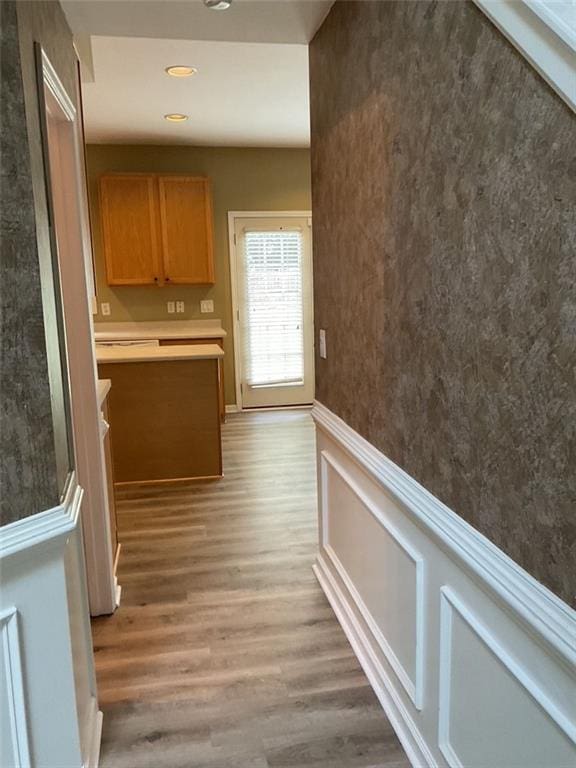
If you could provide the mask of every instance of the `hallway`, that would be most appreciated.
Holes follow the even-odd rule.
[[[123,600],[115,616],[92,621],[100,701],[104,716],[101,768],[277,768],[307,766],[318,768],[408,768],[409,764],[311,570],[317,545],[313,423],[308,412],[292,411],[231,415],[223,428],[225,479],[216,483],[140,487],[118,494],[119,533],[122,546],[119,573]]]

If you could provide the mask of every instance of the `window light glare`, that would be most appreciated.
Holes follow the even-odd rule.
[[[175,77],[188,77],[193,75],[197,73],[197,68],[191,66],[185,65],[173,65],[166,68],[165,71],[168,75]]]

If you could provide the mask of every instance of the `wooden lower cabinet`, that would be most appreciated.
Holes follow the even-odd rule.
[[[224,347],[223,338],[189,338],[185,339],[180,338],[176,339],[159,339],[160,346],[175,345],[188,345],[217,344],[223,349]],[[223,424],[225,421],[225,400],[224,379],[223,360],[218,360],[218,377],[220,420]]]
[[[114,478],[116,483],[135,483],[220,477],[222,473],[219,390],[218,385],[218,359],[189,359],[191,360],[99,363],[99,377],[112,380],[112,384],[109,400],[110,418],[112,427]]]

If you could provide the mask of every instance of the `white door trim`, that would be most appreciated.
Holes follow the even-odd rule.
[[[230,262],[230,272],[233,328],[233,340],[235,379],[236,411],[244,410],[242,401],[241,378],[241,346],[238,342],[240,338],[239,319],[239,302],[237,272],[237,250],[234,236],[237,218],[312,218],[311,210],[289,211],[277,211],[228,211],[228,230]]]
[[[63,259],[60,268],[62,275],[67,274],[66,286],[61,282],[70,372],[72,421],[74,437],[77,470],[86,493],[83,515],[84,547],[90,607],[92,615],[113,613],[116,606],[116,585],[114,576],[112,544],[110,534],[104,458],[100,430],[100,416],[96,387],[96,366],[93,345],[93,329],[86,264],[91,255],[86,250],[89,246],[87,208],[83,195],[85,183],[79,114],[46,54],[42,50],[42,79],[50,102],[46,104],[48,121],[48,108],[55,110],[58,123],[67,126],[65,136],[57,141],[65,140],[68,151],[63,163],[69,178],[74,178],[74,194],[77,217],[69,217],[62,228],[66,233],[66,237],[80,252],[73,258]],[[76,258],[78,254],[82,260],[80,269]]]

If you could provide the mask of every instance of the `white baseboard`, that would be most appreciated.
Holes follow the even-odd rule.
[[[236,404],[227,404],[225,407],[225,411],[227,414],[236,413],[240,410]]]
[[[275,412],[292,411],[310,411],[312,408],[312,403],[308,404],[292,405],[281,406],[283,405],[260,407],[247,407],[239,408],[237,412],[250,413]]]
[[[98,768],[100,752],[103,721],[103,713],[97,709],[96,701],[94,699],[95,709],[91,725],[91,735],[87,759],[85,760],[83,768]]]
[[[314,571],[414,767],[467,768],[473,766],[539,768],[563,768],[576,762],[576,613],[319,402],[313,410],[317,431],[320,550]],[[498,727],[505,719],[506,729]]]
[[[115,604],[117,609],[120,605],[121,599],[122,587],[118,582],[118,580],[116,576],[114,577],[115,589]]]

